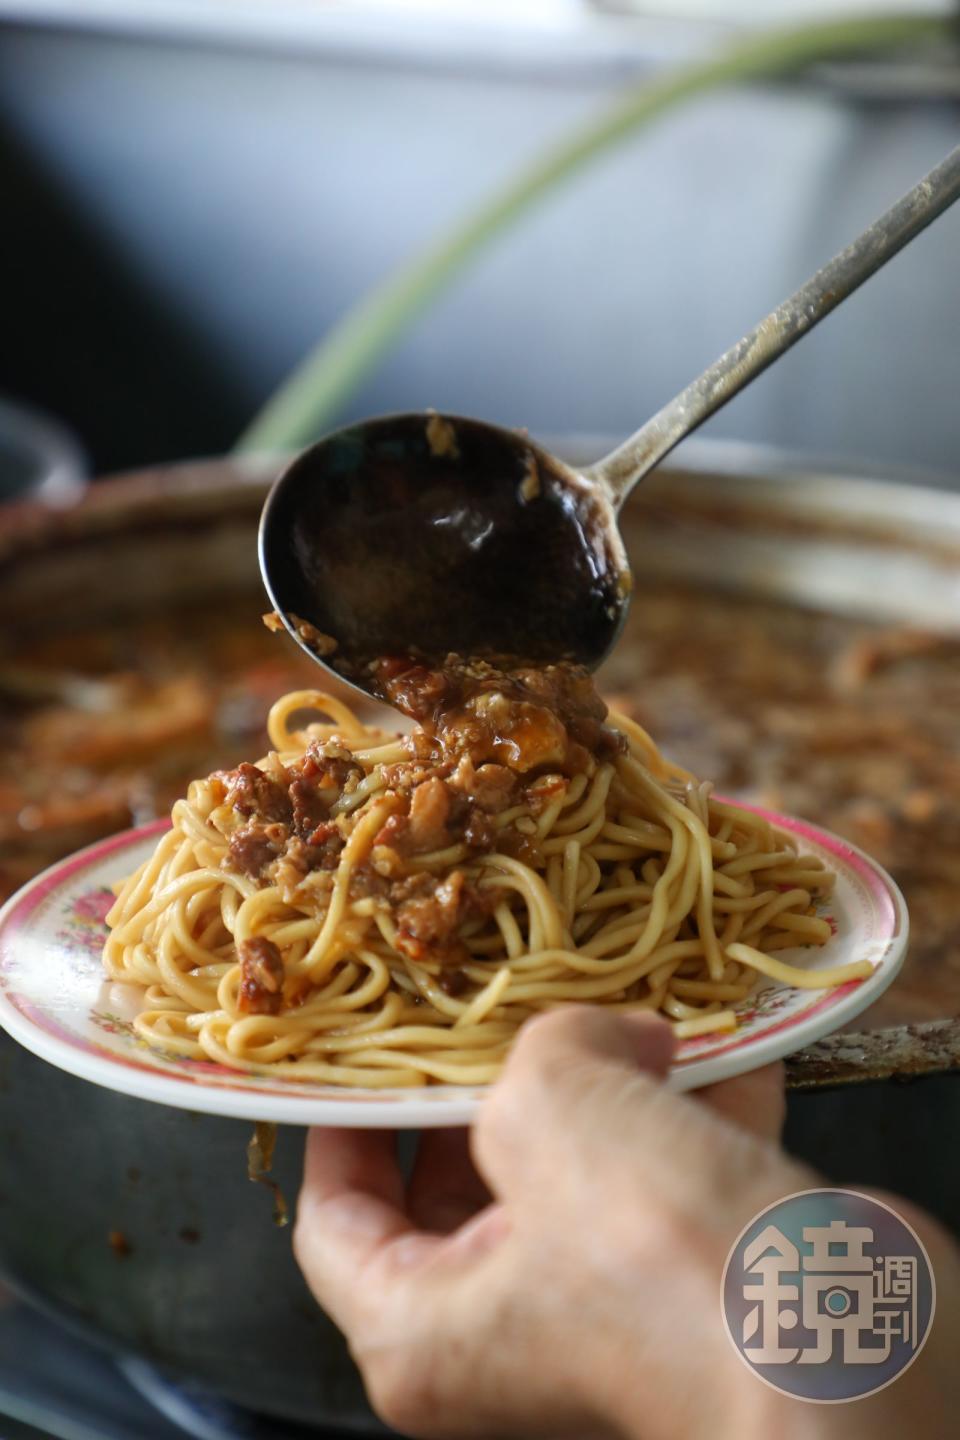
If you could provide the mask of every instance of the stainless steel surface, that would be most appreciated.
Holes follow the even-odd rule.
[[[0,1046],[0,1270],[23,1296],[41,1304],[82,1336],[190,1376],[243,1407],[319,1424],[368,1427],[372,1419],[344,1340],[310,1297],[291,1255],[289,1231],[274,1228],[268,1192],[247,1182],[245,1152],[251,1126],[151,1105],[75,1082],[4,1039]],[[302,1170],[303,1132],[284,1129],[277,1144],[276,1175],[292,1205]]]
[[[678,579],[737,594],[781,600],[829,614],[924,626],[943,634],[960,634],[960,494],[945,488],[832,470],[768,449],[694,441],[683,447],[690,464],[655,472],[622,516],[632,564],[650,579]],[[580,450],[570,460],[578,464]]]
[[[0,1036],[0,1267],[20,1288],[93,1340],[185,1375],[248,1408],[317,1424],[361,1423],[367,1416],[355,1370],[333,1325],[316,1310],[289,1253],[289,1232],[272,1228],[269,1195],[245,1180],[246,1125],[163,1109],[83,1084],[35,1059]],[[701,444],[685,448],[688,468],[657,471],[623,511],[632,561],[649,576],[705,578],[743,593],[789,597],[799,605],[870,616],[881,604],[956,630],[960,596],[960,496],[834,474],[814,475],[782,456]],[[222,605],[257,587],[255,541],[257,517],[274,467],[197,464],[117,480],[98,486],[73,510],[21,509],[0,532],[0,625],[29,626],[62,612],[93,619],[108,619],[120,592],[129,610],[158,613],[175,597]],[[953,1073],[901,1085],[879,1082],[791,1092],[792,1148],[837,1180],[892,1185],[956,1223],[958,1184],[942,1140],[960,1125],[960,1084]],[[283,1130],[278,1143],[278,1175],[291,1201],[299,1180],[302,1135]],[[877,586],[880,560],[904,580],[903,585]],[[121,1231],[131,1248],[125,1257],[109,1245],[111,1231]],[[600,447],[567,447],[572,464]],[[827,586],[818,578],[830,556],[836,581]]]
[[[608,486],[616,506],[622,504],[637,483],[678,444],[800,340],[960,197],[960,147],[956,147],[947,157],[804,284],[661,409],[614,452],[585,471],[587,478]]]

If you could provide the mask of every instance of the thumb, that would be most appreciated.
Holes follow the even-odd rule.
[[[675,1048],[672,1028],[665,1020],[646,1011],[628,1015],[586,1006],[565,1006],[526,1022],[515,1041],[502,1074],[485,1099],[470,1137],[475,1164],[496,1195],[505,1197],[536,1177],[544,1166],[555,1168],[569,1163],[581,1170],[588,1161],[591,1137],[610,1126],[612,1110],[618,1113],[638,1082],[675,1103],[660,1083],[669,1071]]]

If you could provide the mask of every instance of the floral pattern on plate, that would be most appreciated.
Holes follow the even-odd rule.
[[[253,1075],[146,1046],[131,1024],[143,1000],[139,988],[110,982],[102,972],[100,958],[113,886],[145,858],[169,822],[162,821],[100,842],[51,868],[31,882],[0,911],[0,1025],[34,1053],[82,1078],[147,1100],[217,1114],[283,1123],[414,1128],[468,1123],[483,1097],[483,1087],[419,1086],[408,1089],[364,1090],[279,1080],[267,1073]],[[690,1089],[741,1073],[789,1053],[847,1024],[890,984],[902,962],[907,940],[907,915],[900,892],[879,866],[847,843],[804,822],[747,806],[788,832],[837,871],[838,883],[826,912],[835,934],[825,947],[785,953],[784,958],[814,969],[866,958],[875,964],[872,976],[826,991],[798,990],[766,980],[738,1006],[738,1030],[695,1037],[682,1043],[669,1083],[678,1089]]]

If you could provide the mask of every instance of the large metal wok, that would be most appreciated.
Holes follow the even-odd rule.
[[[153,1106],[87,1085],[43,1064],[0,1034],[0,1271],[27,1296],[102,1343],[168,1368],[259,1412],[317,1423],[372,1424],[356,1372],[336,1328],[316,1309],[291,1259],[289,1233],[272,1227],[268,1196],[245,1180],[246,1125]],[[778,602],[957,629],[960,612],[960,495],[832,475],[787,487],[783,460],[701,449],[706,466],[654,476],[630,508],[625,529],[635,567],[649,586],[683,577],[697,583],[739,592],[777,596]],[[4,627],[106,621],[121,595],[124,607],[160,613],[175,598],[222,606],[258,587],[253,535],[271,468],[211,463],[151,472],[102,484],[73,510],[0,515],[0,614]],[[887,1184],[903,1190],[958,1223],[957,1149],[943,1143],[960,1122],[960,1040],[952,1016],[959,1010],[960,922],[955,943],[903,992],[903,1013],[883,1012],[880,1022],[914,1021],[880,1041],[866,1037],[828,1042],[794,1064],[789,1134],[793,1147],[836,1178]],[[276,1174],[292,1200],[297,1188],[302,1136],[290,1130],[279,1137]],[[630,689],[630,637],[609,679],[620,692]],[[926,1074],[907,1086],[884,1076]],[[643,623],[641,596],[632,634]]]

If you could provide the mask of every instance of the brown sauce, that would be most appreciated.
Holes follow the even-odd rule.
[[[242,1013],[278,1015],[283,1005],[284,965],[280,950],[274,942],[262,935],[239,941],[237,949],[241,975],[238,1006]]]
[[[586,670],[571,664],[501,670],[486,662],[449,658],[442,666],[430,667],[411,657],[393,657],[376,663],[373,678],[380,696],[416,722],[413,732],[401,739],[409,758],[384,767],[387,788],[378,794],[390,807],[368,853],[353,870],[351,884],[355,896],[374,896],[391,911],[399,949],[417,962],[434,962],[454,971],[469,956],[459,936],[464,924],[488,916],[499,897],[495,890],[477,888],[462,867],[469,859],[496,850],[542,867],[543,857],[535,838],[510,823],[497,826],[496,816],[519,804],[535,813],[565,790],[566,778],[623,749],[624,738],[605,724],[607,710]],[[228,864],[260,881],[295,888],[309,873],[337,868],[352,822],[336,808],[364,778],[363,768],[334,740],[313,740],[302,756],[284,765],[274,756],[270,773],[248,763],[214,776],[222,788],[222,800],[242,821],[230,838]],[[271,1013],[270,969],[261,953],[241,954],[241,1005],[258,1013]],[[454,851],[454,860],[424,869],[423,858]]]
[[[384,699],[416,722],[423,738],[446,758],[468,757],[475,767],[494,763],[520,775],[550,769],[569,775],[581,772],[593,757],[616,754],[624,748],[623,738],[604,723],[608,713],[586,668],[570,663],[502,668],[482,660],[449,656],[442,665],[430,666],[410,656],[395,656],[376,661],[371,671],[374,690]]]

